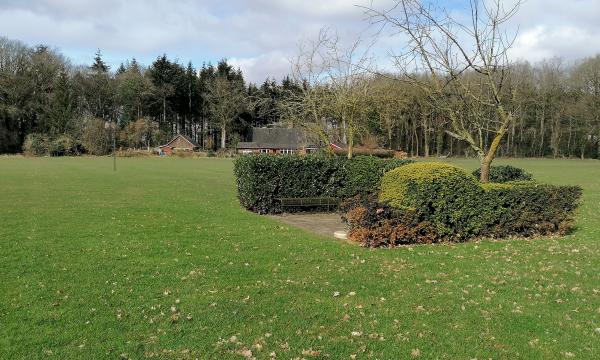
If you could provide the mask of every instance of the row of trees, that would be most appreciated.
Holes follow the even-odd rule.
[[[76,66],[58,52],[45,46],[29,47],[18,41],[0,38],[0,153],[20,151],[28,134],[37,134],[36,140],[44,138],[46,142],[69,137],[76,143],[82,143],[84,150],[100,154],[108,152],[112,128],[116,129],[118,146],[133,147],[147,147],[163,143],[174,134],[180,133],[190,136],[207,149],[224,148],[246,135],[249,127],[264,125],[275,120],[270,108],[278,86],[269,80],[260,87],[245,83],[242,73],[223,60],[216,65],[206,64],[197,70],[190,62],[186,67],[163,54],[146,68],[133,59],[122,64],[114,71],[105,63],[99,50],[91,66]]]
[[[297,93],[284,97],[286,103],[279,104],[280,116],[291,123],[305,127],[327,139],[348,143],[353,139],[367,146],[377,145],[391,149],[402,150],[417,156],[478,155],[494,141],[498,119],[492,99],[498,96],[512,118],[502,126],[504,141],[498,143],[497,152],[503,156],[600,158],[600,55],[568,64],[559,58],[548,59],[533,65],[527,62],[517,62],[503,68],[503,79],[497,95],[488,93],[483,75],[475,71],[463,71],[455,84],[448,84],[449,77],[435,78],[436,74],[412,73],[378,73],[367,66],[367,59],[360,56],[357,62],[351,60],[355,47],[346,48],[344,57],[348,60],[340,60],[338,50],[334,57],[332,49],[339,44],[323,33],[319,41],[312,43],[302,50],[294,68],[295,77],[310,82],[313,86],[299,86]]]
[[[365,15],[383,33],[389,28],[391,36],[400,36],[403,47],[390,49],[396,72],[384,73],[374,68],[369,45],[357,41],[349,46],[341,46],[338,38],[323,31],[315,41],[304,44],[294,65],[294,77],[308,84],[291,108],[291,116],[326,139],[334,138],[328,131],[338,132],[351,158],[354,138],[363,134],[363,142],[382,144],[390,148],[406,150],[414,155],[429,156],[434,150],[437,155],[476,155],[481,161],[481,180],[487,182],[491,163],[498,154],[506,156],[575,156],[600,158],[600,56],[567,64],[556,58],[546,60],[534,65],[524,62],[515,62],[509,55],[516,36],[507,32],[506,25],[519,9],[521,0],[508,7],[500,0],[470,0],[470,17],[453,17],[452,12],[420,0],[396,0],[390,9],[363,7]]]
[[[396,72],[377,72],[369,44],[358,41],[344,47],[338,38],[323,30],[314,41],[302,44],[288,76],[280,83],[268,79],[260,86],[246,83],[242,73],[223,61],[214,66],[207,64],[196,70],[191,63],[185,66],[162,55],[146,68],[132,59],[112,71],[98,52],[91,66],[74,66],[59,53],[44,46],[30,48],[17,41],[0,38],[0,152],[19,152],[28,134],[42,134],[35,138],[59,144],[80,142],[85,151],[101,154],[109,151],[111,130],[116,130],[118,146],[148,147],[162,143],[178,132],[196,139],[205,149],[226,148],[247,137],[249,127],[275,124],[303,127],[319,136],[323,144],[334,142],[346,145],[350,158],[355,145],[402,150],[417,156],[478,156],[487,168],[495,156],[555,156],[600,158],[600,56],[570,63],[554,58],[535,64],[511,61],[507,55],[512,43],[502,26],[515,14],[519,4],[505,10],[498,1],[484,2],[472,0],[471,19],[465,23],[456,21],[438,8],[424,7],[419,0],[398,0],[395,8],[383,11],[365,7],[365,13],[373,23],[388,27],[405,38],[406,46],[395,53]]]

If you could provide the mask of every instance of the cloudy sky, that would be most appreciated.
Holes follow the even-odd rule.
[[[114,66],[124,59],[135,57],[146,65],[164,52],[183,63],[191,61],[196,65],[225,58],[242,69],[250,81],[260,82],[268,76],[278,78],[289,71],[289,60],[297,50],[299,41],[313,38],[323,26],[336,30],[342,39],[366,38],[373,33],[358,5],[370,5],[379,9],[387,9],[392,0],[121,0],[0,0],[0,35],[32,45],[43,43],[59,49],[75,63],[89,64],[97,48],[101,49],[106,60]],[[519,30],[512,56],[532,61],[555,56],[570,60],[600,53],[600,0],[527,0],[511,23],[512,31]],[[444,6],[455,12],[462,12],[469,0],[439,0]],[[398,45],[388,39],[379,43],[377,50],[383,53]]]

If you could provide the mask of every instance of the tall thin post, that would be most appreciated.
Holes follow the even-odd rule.
[[[116,124],[113,120],[113,171],[117,172],[116,171],[117,169],[116,166]]]

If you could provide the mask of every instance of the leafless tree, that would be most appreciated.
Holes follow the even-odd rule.
[[[240,116],[246,108],[247,98],[244,87],[230,80],[223,76],[217,76],[213,81],[212,85],[206,95],[209,111],[215,121],[216,125],[220,128],[221,140],[220,146],[223,150],[226,146],[227,132],[230,127],[232,122]]]
[[[315,41],[303,43],[300,48],[299,54],[292,64],[292,73],[295,81],[302,84],[302,91],[298,95],[295,101],[284,105],[291,106],[292,121],[301,120],[301,125],[320,136],[323,141],[328,143],[331,139],[335,128],[340,130],[340,137],[343,144],[347,145],[348,151],[348,158],[352,158],[355,138],[360,129],[361,120],[364,118],[369,98],[369,91],[372,83],[369,78],[373,73],[371,69],[372,62],[369,53],[369,47],[358,40],[348,46],[344,46],[337,35],[333,35],[326,29],[322,29]]]
[[[329,64],[323,50],[328,39],[326,30],[321,30],[318,36],[315,40],[302,42],[299,46],[298,55],[291,62],[291,76],[294,83],[301,85],[297,91],[291,90],[285,96],[287,100],[278,104],[282,120],[294,126],[300,126],[319,137],[320,141],[328,145],[332,137],[332,126],[329,116],[329,107],[332,99],[330,86],[326,83]]]
[[[481,163],[481,180],[486,183],[489,178],[489,169],[502,140],[514,118],[512,110],[512,92],[508,91],[511,65],[508,53],[515,38],[505,31],[506,24],[515,14],[519,8],[521,0],[506,8],[501,0],[470,0],[470,21],[464,22],[455,18],[446,11],[420,0],[397,0],[391,9],[379,10],[372,7],[364,8],[372,23],[389,27],[406,41],[406,47],[394,55],[395,64],[402,70],[402,78],[424,91],[434,106],[444,112],[452,126],[447,132],[450,136],[467,142],[478,155]],[[492,142],[486,143],[488,133],[492,133]]]

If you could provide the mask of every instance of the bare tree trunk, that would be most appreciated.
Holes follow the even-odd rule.
[[[495,156],[502,139],[505,133],[501,131],[501,132],[497,134],[494,138],[486,155],[482,157],[481,162],[481,172],[480,181],[483,183],[489,183],[489,176],[491,164]]]
[[[444,132],[439,130],[437,131],[436,142],[436,156],[439,157],[443,154],[442,153],[444,145]]]
[[[429,130],[425,116],[424,114],[423,117],[423,137],[424,145],[423,143],[424,152],[424,156],[425,158],[429,158],[429,140],[430,142]]]
[[[572,117],[569,117],[568,135],[567,148],[568,157],[571,157],[572,155],[571,147],[572,131]]]
[[[341,132],[342,136],[341,138],[342,144],[347,145],[348,143],[347,135],[346,134],[346,130],[347,126],[346,121],[344,118],[342,121],[342,127]]]
[[[598,141],[597,146],[597,158],[600,159],[600,141]]]
[[[352,159],[353,155],[354,135],[354,131],[351,125],[348,129],[348,152],[347,157],[348,159]]]
[[[202,116],[200,126],[200,144],[202,149],[205,150],[205,141],[204,143],[205,135],[205,121],[204,116]]]
[[[542,108],[542,115],[540,125],[540,138],[539,156],[543,158],[544,148],[545,126],[545,104]]]
[[[491,164],[491,159],[487,158],[489,157],[486,157],[482,158],[480,163],[481,167],[480,182],[485,183],[489,182],[489,176]]]
[[[221,149],[225,149],[226,145],[226,130],[225,125],[222,125],[221,130]]]
[[[386,123],[388,124],[387,132],[388,138],[388,147],[391,151],[393,149],[392,142],[392,136],[393,128],[392,130],[391,120],[389,119],[389,115],[385,114],[386,119]]]

